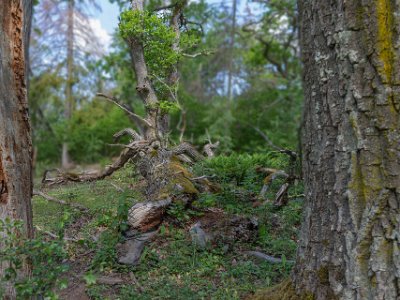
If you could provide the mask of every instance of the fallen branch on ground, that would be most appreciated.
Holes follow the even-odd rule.
[[[280,258],[276,258],[268,255],[261,252],[255,251],[246,251],[245,254],[256,257],[257,258],[264,260],[268,262],[276,264],[277,263],[281,263],[284,261]],[[295,263],[291,260],[286,260],[286,263],[291,263],[289,264]]]
[[[33,195],[35,195],[40,196],[48,201],[57,203],[61,205],[71,206],[72,207],[79,210],[84,212],[88,211],[88,208],[80,204],[76,203],[72,203],[61,200],[46,194],[40,191],[34,190],[33,191]]]
[[[33,227],[38,231],[51,237],[52,238],[56,239],[60,239],[61,238],[57,235],[51,232],[44,230],[38,226],[37,225]],[[72,238],[64,237],[63,236],[63,240],[68,241],[76,242],[80,240]]]

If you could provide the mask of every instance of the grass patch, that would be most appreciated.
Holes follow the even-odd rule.
[[[288,261],[295,258],[297,234],[301,220],[302,200],[298,198],[279,210],[267,202],[254,207],[263,182],[263,174],[256,173],[256,166],[263,166],[284,169],[287,164],[286,158],[280,158],[275,154],[250,156],[220,157],[200,163],[193,168],[196,175],[204,175],[215,176],[211,179],[221,185],[221,191],[216,194],[201,194],[191,210],[186,210],[178,206],[172,206],[169,210],[169,217],[164,223],[156,240],[144,249],[140,264],[135,267],[120,266],[117,261],[115,247],[122,240],[118,230],[124,223],[124,215],[130,206],[141,199],[139,180],[129,166],[105,180],[91,183],[75,184],[53,188],[45,191],[51,195],[63,200],[81,204],[89,208],[89,214],[86,215],[54,203],[50,203],[39,197],[34,197],[34,224],[50,231],[56,230],[61,217],[67,212],[70,216],[67,226],[81,240],[68,246],[71,268],[68,279],[75,282],[73,286],[77,286],[76,277],[81,277],[79,284],[86,284],[84,290],[91,299],[243,299],[252,295],[254,291],[274,285],[287,277],[292,266]],[[247,241],[235,241],[228,247],[222,243],[217,244],[204,250],[200,250],[192,243],[188,228],[198,218],[204,216],[210,207],[217,208],[226,215],[242,215],[254,217],[258,220],[258,229],[255,240]],[[256,250],[282,259],[282,263],[274,264],[257,260],[244,253],[250,250]],[[95,283],[95,278],[109,274],[128,278],[127,282],[117,285],[107,285]],[[273,197],[282,182],[277,180],[271,188],[267,197]],[[300,184],[290,190],[291,195],[302,194],[302,185]],[[94,282],[87,283],[83,280],[89,273]],[[123,193],[114,187],[111,183],[123,189]]]

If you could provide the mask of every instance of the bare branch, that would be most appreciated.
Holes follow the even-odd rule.
[[[275,145],[270,139],[262,130],[257,127],[252,126],[255,131],[261,135],[268,144],[270,146],[274,149],[282,153],[289,155],[291,158],[296,159],[297,159],[298,155],[297,153],[291,150],[283,148],[280,147]]]
[[[88,211],[88,208],[80,204],[76,203],[70,203],[63,200],[61,200],[46,194],[40,191],[34,190],[33,191],[33,195],[35,195],[40,196],[48,201],[57,203],[61,205],[70,206],[79,210],[84,211]]]
[[[177,125],[177,129],[180,131],[179,142],[182,143],[183,141],[184,134],[186,130],[186,110],[183,109],[181,113],[179,121]]]
[[[214,149],[217,149],[219,147],[220,143],[218,140],[216,143],[211,143],[211,142],[205,145],[203,149],[204,153],[209,157],[213,157],[215,156]]]
[[[213,50],[204,50],[204,51],[192,54],[184,53],[182,53],[180,54],[184,57],[191,58],[195,58],[199,56],[206,56],[214,54],[216,52]]]
[[[153,126],[151,123],[140,116],[134,113],[127,108],[122,104],[115,98],[104,94],[102,93],[97,93],[96,96],[104,98],[110,102],[116,105],[123,110],[128,114],[133,117],[135,118],[145,125],[151,128],[153,128]]]
[[[170,93],[170,94],[174,101],[178,103],[179,106],[179,103],[177,95],[177,90],[173,91],[170,85],[169,85],[164,81],[156,75],[154,73],[153,77],[155,78],[167,88]]]
[[[172,3],[172,4],[159,7],[154,9],[153,11],[156,12],[163,10],[171,9],[175,7],[178,4],[176,3]]]
[[[251,256],[253,256],[260,259],[264,260],[271,263],[281,263],[284,261],[280,258],[276,258],[263,253],[258,251],[246,251],[245,253]],[[293,261],[289,260],[286,261],[286,262],[291,264],[294,263]]]
[[[198,161],[204,159],[204,157],[190,144],[186,142],[184,142],[173,149],[172,151],[174,155],[178,155],[185,154],[187,155],[195,161]]]
[[[76,174],[72,177],[67,173],[60,172],[56,178],[49,179],[45,178],[44,182],[48,184],[48,185],[61,184],[72,181],[77,182],[88,182],[92,181],[101,180],[111,175],[116,171],[120,169],[131,159],[136,159],[140,150],[145,148],[149,145],[148,141],[141,140],[139,141],[134,141],[128,145],[122,144],[114,145],[117,146],[124,147],[116,161],[109,165],[103,170],[94,174]]]
[[[36,225],[33,227],[38,231],[51,237],[52,238],[56,239],[60,239],[61,238],[57,235],[49,231],[47,231]],[[77,239],[65,237],[62,239],[66,241],[71,241],[75,242],[80,241]]]
[[[130,128],[126,128],[118,132],[113,135],[114,141],[118,141],[122,136],[128,135],[132,137],[134,141],[141,140],[143,139],[136,131]]]

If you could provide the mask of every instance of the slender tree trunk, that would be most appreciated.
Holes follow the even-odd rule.
[[[293,274],[294,286],[299,295],[311,295],[316,299],[400,299],[400,293],[400,134],[399,114],[400,104],[400,40],[399,36],[400,20],[400,2],[393,0],[355,0],[351,1],[299,0],[302,56],[304,64],[304,76],[305,104],[303,138],[303,170],[306,189],[305,220],[302,227],[297,260]]]
[[[73,87],[74,81],[74,18],[74,14],[75,0],[69,0],[67,14],[68,12],[67,29],[67,78],[65,92],[65,101],[64,116],[67,122],[71,119],[74,107]],[[68,144],[65,141],[62,146],[62,168],[67,169],[71,167],[71,162],[69,154]],[[69,134],[68,130],[66,134]]]
[[[32,176],[31,172],[32,156],[32,150],[27,100],[26,77],[26,66],[25,53],[29,35],[29,28],[26,24],[30,22],[32,10],[32,2],[28,0],[1,0],[0,5],[0,106],[0,219],[23,220],[25,230],[20,239],[33,237],[31,200],[32,188]],[[15,288],[11,285],[7,285],[3,299],[16,299]],[[30,272],[30,264],[26,264],[19,271],[18,277],[28,276]],[[7,264],[3,262],[0,266],[0,279],[3,275]]]
[[[228,64],[228,100],[231,101],[233,100],[233,80],[234,58],[235,37],[236,31],[236,21],[237,5],[237,1],[239,0],[233,0],[232,13],[232,21],[230,37],[229,52],[229,56],[230,56]]]

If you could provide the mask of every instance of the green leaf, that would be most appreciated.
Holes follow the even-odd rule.
[[[96,283],[96,280],[97,278],[94,274],[90,273],[89,273],[85,275],[84,274],[83,278],[85,281],[87,285],[92,285]]]

